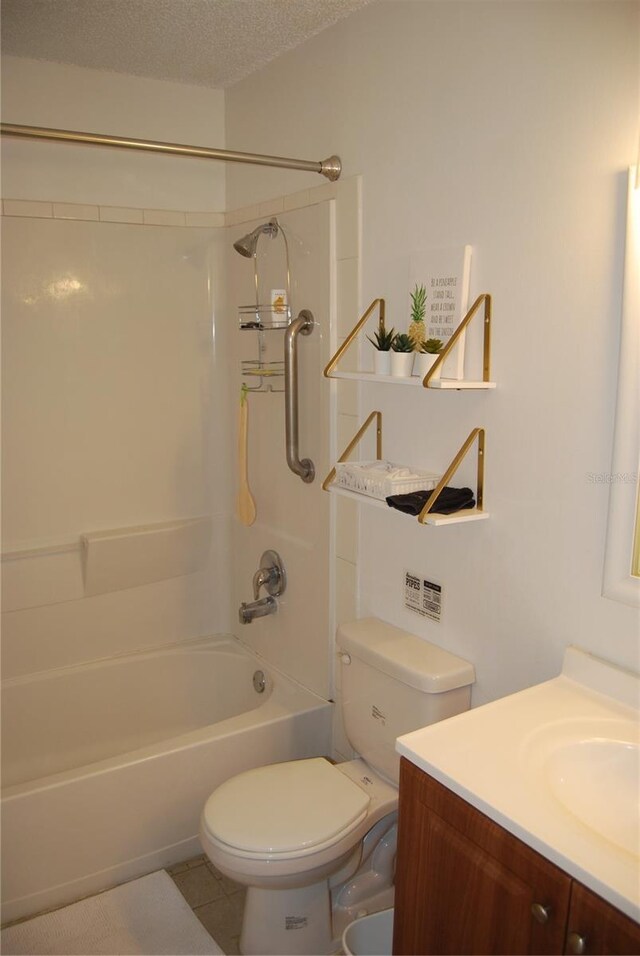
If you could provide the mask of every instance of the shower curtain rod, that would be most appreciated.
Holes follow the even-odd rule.
[[[341,162],[339,157],[334,155],[322,161],[317,162],[204,147],[192,146],[57,129],[2,123],[0,127],[0,134],[32,139],[40,139],[142,150],[234,162],[301,170],[319,173],[331,181],[336,181],[341,175]]]

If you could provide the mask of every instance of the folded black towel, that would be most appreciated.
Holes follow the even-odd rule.
[[[445,486],[438,496],[430,513],[451,514],[463,509],[473,508],[475,504],[473,493],[470,488],[454,488]],[[431,491],[418,491],[413,493],[390,496],[386,498],[387,505],[410,515],[419,515],[432,493]]]

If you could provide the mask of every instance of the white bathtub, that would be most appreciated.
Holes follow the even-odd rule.
[[[209,793],[228,777],[258,765],[329,753],[331,705],[273,670],[232,639],[222,637],[47,672],[2,682],[3,785],[2,794],[2,920],[7,921],[64,903],[201,852],[197,836],[200,811]],[[262,695],[253,690],[254,671],[264,670],[267,685]]]

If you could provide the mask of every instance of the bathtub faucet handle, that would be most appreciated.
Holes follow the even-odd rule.
[[[253,578],[253,589],[254,601],[258,600],[261,588],[264,587],[270,596],[275,597],[282,595],[286,587],[286,573],[280,557],[276,551],[268,550],[263,553],[260,562],[260,566]]]
[[[272,577],[272,569],[261,568],[253,575],[253,592],[254,600],[258,600],[261,588],[270,584]]]
[[[284,593],[286,586],[286,573],[279,555],[275,551],[269,550],[262,554],[259,570],[253,575],[253,583],[254,601],[250,603],[241,602],[239,613],[239,619],[242,624],[251,623],[254,619],[276,613],[278,608],[276,598]],[[260,598],[260,590],[264,587],[267,592],[267,596]]]

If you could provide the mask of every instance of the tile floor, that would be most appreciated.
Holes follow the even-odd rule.
[[[245,893],[245,888],[235,883],[217,871],[211,862],[204,856],[199,856],[189,860],[166,868],[168,873],[197,917],[227,956],[238,956],[239,951],[238,947]]]

